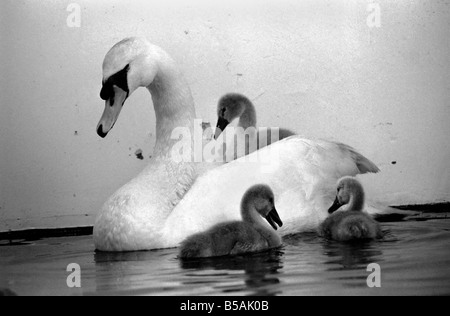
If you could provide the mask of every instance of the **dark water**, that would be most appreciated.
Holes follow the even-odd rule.
[[[91,236],[59,238],[20,243],[13,246],[0,244],[0,288],[8,288],[20,295],[218,295],[450,295],[450,219],[447,212],[436,213],[424,213],[406,218],[401,216],[383,220],[382,226],[386,234],[384,240],[352,244],[327,241],[312,234],[300,234],[284,238],[284,248],[265,253],[243,256],[183,262],[176,258],[176,249],[116,254],[95,253]],[[81,269],[81,289],[69,289],[66,280],[70,273],[65,270],[70,263],[78,263]],[[380,265],[381,287],[368,288],[367,279],[372,272],[367,270],[367,266],[372,263]]]

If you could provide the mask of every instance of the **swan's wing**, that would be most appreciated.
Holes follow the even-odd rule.
[[[380,170],[375,164],[359,153],[353,148],[345,144],[340,143],[336,143],[341,149],[341,150],[345,152],[345,151],[350,153],[358,168],[361,174],[368,173],[376,173],[380,171]]]
[[[293,136],[261,149],[247,156],[214,169],[199,177],[191,188],[169,216],[164,227],[164,238],[167,242],[167,247],[176,245],[188,235],[207,229],[213,225],[223,221],[240,219],[240,201],[247,189],[256,184],[264,183],[271,186],[276,196],[276,206],[285,225],[280,231],[285,234],[305,230],[314,229],[327,215],[326,211],[335,197],[336,183],[339,178],[347,175],[354,176],[359,173],[379,170],[368,166],[376,166],[349,146],[321,140],[314,141],[297,136]]]

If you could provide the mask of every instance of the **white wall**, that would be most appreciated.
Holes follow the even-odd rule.
[[[164,48],[178,61],[190,84],[197,106],[198,115],[215,124],[215,104],[222,94],[232,91],[241,92],[256,100],[260,125],[288,127],[308,136],[339,140],[355,147],[379,165],[383,173],[364,178],[370,194],[374,199],[392,204],[429,203],[450,200],[450,63],[450,6],[448,1],[375,1],[381,8],[381,28],[369,28],[366,22],[368,1],[287,0],[283,1],[105,1],[62,1],[2,0],[0,6],[1,41],[0,174],[0,231],[33,227],[52,227],[92,225],[95,214],[107,197],[141,170],[148,161],[154,140],[154,116],[149,93],[142,88],[130,97],[116,126],[106,139],[101,139],[94,133],[104,105],[98,95],[101,87],[101,66],[104,55],[113,44],[127,36],[144,36]],[[66,23],[68,3],[81,5],[81,28],[69,28]],[[138,160],[133,153],[142,148],[146,160]]]

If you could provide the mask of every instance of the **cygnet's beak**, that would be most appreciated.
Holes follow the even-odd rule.
[[[337,196],[332,206],[328,209],[328,213],[331,214],[338,210],[342,205],[339,201],[338,197]]]
[[[116,122],[118,118],[124,103],[128,96],[128,92],[127,92],[116,86],[114,86],[114,92],[111,97],[110,97],[105,100],[105,108],[102,116],[97,126],[97,133],[100,137],[104,138],[113,127]]]
[[[276,230],[278,229],[277,225],[280,227],[284,226],[283,225],[278,213],[274,207],[268,214],[266,217],[266,219],[272,227]]]
[[[217,140],[217,139],[229,124],[229,121],[221,117],[219,117],[218,120],[215,132],[214,139]]]

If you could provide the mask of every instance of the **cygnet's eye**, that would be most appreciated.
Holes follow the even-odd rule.
[[[221,109],[221,114],[220,112],[221,117],[224,117],[225,116],[226,108],[222,108],[224,109]]]

